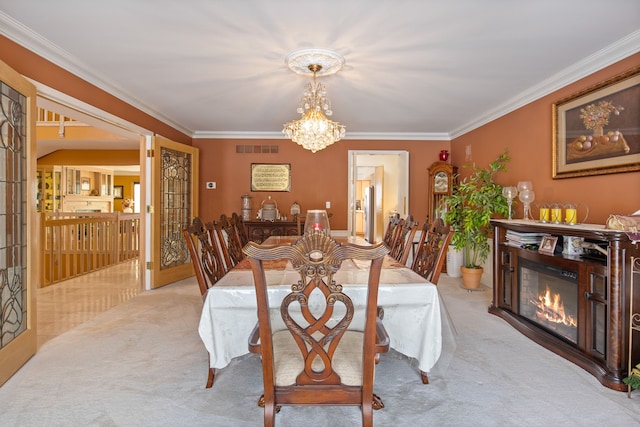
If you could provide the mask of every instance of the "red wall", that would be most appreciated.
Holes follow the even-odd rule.
[[[507,146],[512,159],[508,166],[508,172],[496,175],[497,181],[503,185],[516,185],[519,180],[532,180],[536,203],[572,202],[586,204],[589,209],[588,223],[604,224],[609,214],[616,213],[628,214],[640,209],[640,172],[632,172],[593,176],[558,179],[552,179],[552,104],[559,100],[630,69],[640,65],[640,54],[636,54],[559,90],[452,141],[451,161],[458,166],[464,164],[466,146],[471,145],[472,160],[482,167],[491,161]],[[516,217],[522,217],[522,203],[516,207]],[[460,173],[465,173],[466,169],[461,169]]]
[[[222,213],[241,212],[242,204],[241,196],[246,193],[252,196],[254,216],[263,200],[270,196],[277,202],[281,213],[287,215],[294,201],[299,203],[303,212],[309,209],[324,209],[326,201],[331,201],[332,229],[347,230],[348,166],[348,150],[405,150],[410,152],[409,160],[410,176],[409,213],[422,223],[427,211],[427,168],[438,159],[440,150],[449,148],[449,141],[341,141],[315,154],[288,140],[214,140],[196,139],[192,146],[200,148],[200,182],[215,181],[218,187],[210,191],[200,186],[200,215],[204,218],[217,218]],[[291,192],[250,192],[250,175],[251,163],[291,163]],[[278,145],[278,154],[236,154],[236,146],[247,144]]]

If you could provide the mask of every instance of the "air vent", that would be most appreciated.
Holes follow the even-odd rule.
[[[260,154],[258,153],[267,154],[273,154],[279,152],[279,145],[236,145],[236,153],[241,154],[247,154],[251,153]]]

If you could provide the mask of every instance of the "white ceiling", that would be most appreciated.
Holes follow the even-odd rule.
[[[327,0],[310,3],[298,0],[118,0],[102,1],[70,0],[0,0],[0,33],[194,137],[235,137],[282,138],[282,124],[297,117],[296,107],[307,79],[286,69],[284,59],[293,50],[312,47],[335,50],[346,58],[346,68],[324,80],[334,111],[333,119],[347,125],[347,138],[398,139],[450,139],[640,50],[640,0]]]

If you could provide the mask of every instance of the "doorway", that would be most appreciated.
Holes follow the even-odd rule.
[[[404,217],[408,214],[409,200],[409,153],[405,151],[381,150],[349,150],[348,173],[349,181],[348,196],[349,200],[348,227],[348,235],[353,237],[358,236],[366,237],[372,244],[382,241],[385,225],[389,217],[397,213]],[[370,236],[366,236],[367,226],[371,227]],[[365,194],[368,202],[365,204]]]
[[[144,136],[151,135],[151,132],[134,124],[69,96],[38,82],[34,82],[37,92],[37,106],[39,111],[48,112],[47,117],[59,118],[60,122],[57,134],[53,135],[49,132],[36,131],[36,148],[34,153],[37,159],[58,151],[67,150],[75,160],[71,160],[77,165],[77,153],[84,150],[88,151],[97,150],[123,150],[132,151],[136,150],[141,154],[136,164],[103,164],[97,165],[113,170],[114,177],[118,175],[137,176],[136,181],[144,183],[149,173],[140,159],[145,154]],[[144,272],[145,263],[140,261],[137,276],[141,278],[144,287],[147,287]],[[142,215],[140,241],[146,241],[144,225],[147,221],[146,215]],[[50,119],[43,120],[39,118],[38,129],[50,127]],[[146,199],[148,195],[141,191],[139,207],[150,204]],[[144,260],[146,256],[145,247],[140,247],[140,259]],[[88,139],[87,135],[97,135],[100,137]],[[90,133],[80,129],[91,129]],[[81,130],[74,133],[74,128]]]

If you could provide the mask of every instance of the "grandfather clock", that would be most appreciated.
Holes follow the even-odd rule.
[[[454,174],[457,173],[457,167],[454,167],[446,161],[437,161],[428,168],[429,175],[428,192],[428,221],[431,222],[441,216],[438,211],[441,207],[440,204],[443,197],[448,196],[452,194],[453,180]]]

